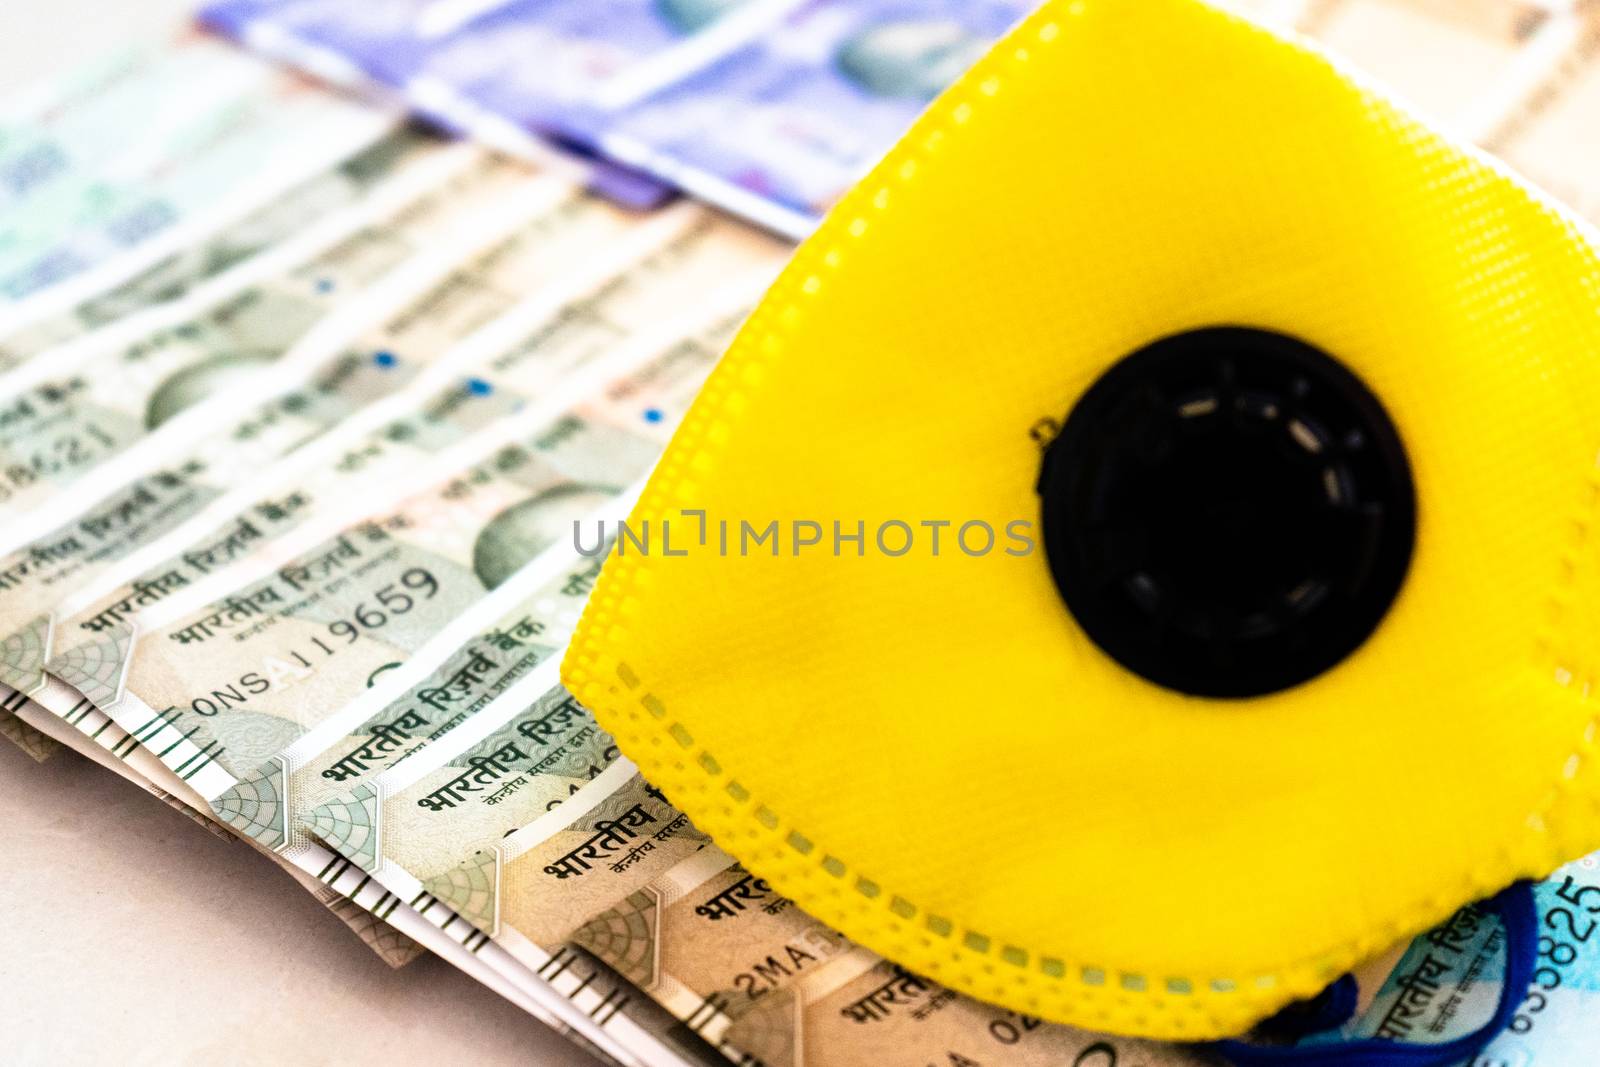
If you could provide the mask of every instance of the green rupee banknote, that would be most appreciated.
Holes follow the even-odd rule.
[[[111,471],[102,481],[205,430],[213,423],[213,411],[289,389],[317,366],[320,346],[304,344],[314,328],[340,311],[360,312],[363,297],[484,206],[464,195],[475,191],[487,198],[497,183],[509,187],[526,182],[518,167],[486,160],[476,167],[470,150],[446,160],[445,172],[469,163],[468,173],[439,183],[437,166],[429,166],[415,179],[402,172],[401,204],[370,223],[358,209],[354,229],[282,275],[229,294],[186,319],[168,324],[132,342],[89,353],[65,367],[44,356],[52,375],[0,401],[0,517],[32,519],[66,487],[92,493],[97,486],[80,482],[103,465]]]
[[[971,1067],[985,1064],[1048,1067],[1063,1064],[1104,1067],[1175,1067],[1208,1063],[1199,1053],[1132,1039],[1091,1034],[977,1002],[877,958],[810,917],[717,849],[706,849],[655,876],[613,906],[592,916],[571,934],[571,942],[608,964],[735,1060],[775,1067],[867,1067],[883,1063]]]
[[[480,855],[519,835],[518,826],[586,808],[587,800],[629,808],[642,801],[667,816],[668,806],[619,760],[611,741],[555,682],[555,662],[550,659],[494,703],[382,776],[389,784],[355,790],[347,801],[331,802],[316,811],[308,829],[364,857],[359,863],[342,854],[316,871],[325,882],[380,910],[388,900],[414,907],[465,949],[517,983],[545,987],[586,1014],[636,1062],[708,1062],[716,1056],[709,1046],[603,964],[563,944],[558,929],[539,927],[550,938],[543,945],[509,939],[510,927],[492,920],[503,899],[497,890],[498,864]],[[708,842],[681,818],[662,840],[663,855],[688,855]],[[573,921],[611,901],[585,898],[565,901]],[[297,851],[303,862],[317,855],[314,845]],[[634,785],[618,794],[625,779]]]
[[[485,344],[447,345],[435,319],[404,312],[371,340],[382,350],[387,343],[415,363],[441,347],[466,358],[444,369],[463,374],[442,387],[422,376],[390,402],[370,405],[314,447],[300,449],[265,476],[218,500],[219,507],[152,541],[170,523],[153,503],[179,498],[175,509],[187,515],[215,494],[195,492],[248,464],[228,465],[219,460],[242,445],[197,452],[185,470],[163,471],[4,562],[0,617],[13,632],[4,642],[5,676],[17,689],[37,690],[47,658],[68,655],[136,612],[272,543],[320,511],[362,491],[403,484],[397,476],[414,471],[417,460],[512,417],[525,417],[529,403],[561,389],[598,387],[612,366],[642,360],[658,364],[647,329],[665,306],[687,304],[726,325],[748,299],[777,263],[773,247],[699,211],[675,211],[656,220],[599,284],[574,301],[527,305],[474,337]],[[539,256],[560,252],[567,238],[582,240],[594,229],[586,208],[556,213],[533,227],[532,240],[512,239]],[[475,304],[497,289],[468,281],[479,275],[458,270],[446,284],[458,300]],[[345,358],[368,375],[338,374],[341,386],[403,371],[375,371],[369,349],[357,348]],[[704,347],[669,353],[671,365],[707,365],[710,359]],[[493,255],[494,263],[515,268],[525,257]],[[736,289],[722,304],[706,297],[731,285]],[[681,403],[697,377],[666,398]],[[635,414],[631,420],[659,436],[660,427]],[[656,382],[677,382],[682,376],[658,369]],[[300,425],[316,405],[299,404]],[[594,206],[604,220],[612,209]]]
[[[289,874],[354,931],[386,962],[398,966],[414,955],[419,945],[434,951],[491,990],[582,1045],[588,1040],[560,1010],[554,1010],[547,990],[530,991],[504,977],[412,909],[392,900],[363,906],[315,875],[321,864],[295,866],[268,852]],[[144,748],[86,701],[82,709],[70,717],[56,718],[34,704],[21,710],[32,719],[75,748],[146,789],[216,833],[238,840],[214,823],[199,817],[206,804]],[[620,1063],[643,1063],[622,1056]]]
[[[415,707],[382,708],[366,726],[338,743],[342,751],[321,760],[326,770],[340,763],[339,778],[348,777],[353,766],[346,757],[375,739],[383,744],[365,757],[379,761],[390,750],[397,731],[425,741],[427,735],[417,730],[415,712],[443,706],[450,714],[436,714],[430,725],[437,731],[466,716],[470,707],[492,697],[492,692],[555,650],[544,628],[559,642],[575,620],[576,608],[594,575],[595,563],[584,559],[568,574],[554,573],[542,590],[536,584],[517,592],[518,576],[514,572],[503,585],[516,594],[496,616],[484,616],[479,630],[467,636],[467,647],[394,702],[403,705],[415,694]],[[556,434],[569,439],[585,419],[637,426],[651,434],[645,462],[628,470],[614,447],[595,457],[610,477],[622,473],[642,474],[742,315],[739,311],[709,308],[698,317],[711,320],[703,340],[673,339],[669,330],[656,344],[663,350],[641,360],[636,371],[609,382],[591,400],[556,422]],[[243,797],[252,815],[258,816],[282,795],[295,796],[297,788],[272,793],[268,805],[251,805],[265,795],[241,789],[214,799],[214,805],[223,815]],[[571,322],[598,321],[598,305],[587,304],[582,315],[560,315],[567,328],[557,332],[542,330],[547,346],[555,336],[572,337]],[[688,249],[674,241],[659,254],[669,260],[681,260]],[[614,297],[635,287],[611,281],[603,289]],[[489,664],[470,640],[481,636],[493,657]],[[596,766],[615,755],[608,745],[591,762]],[[301,694],[320,705],[323,701],[303,690]],[[564,608],[541,604],[547,596]],[[335,623],[330,630],[344,637],[344,629]],[[746,283],[743,295],[747,303],[753,296]],[[494,567],[498,553],[488,553],[489,564]],[[162,738],[153,738],[152,747],[159,750]],[[219,712],[218,719],[231,714],[231,709]],[[352,685],[350,692],[368,692]]]
[[[207,232],[242,217],[395,126],[393,114],[334,95],[215,42],[190,35],[167,47],[135,48],[108,59],[99,69],[44,89],[0,120],[0,281],[0,334],[72,306],[83,298],[127,280]]]
[[[235,828],[276,847],[299,836],[299,822],[316,807],[406,757],[495,702],[496,698],[564,645],[598,570],[598,563],[574,555],[569,531],[555,527],[534,539],[542,548],[527,565],[508,571],[503,562],[483,561],[497,572],[496,594],[457,620],[450,633],[429,655],[419,655],[257,770],[255,774],[212,803],[219,816]],[[600,395],[576,407],[555,424],[565,434],[594,421],[637,428],[652,459],[744,312],[740,306],[700,330],[699,336],[669,342],[665,350],[605,386]],[[593,469],[582,504],[619,517],[625,508],[630,471],[625,456],[608,452]]]
[[[540,548],[551,524],[586,514],[603,488],[585,476],[595,453],[611,449],[616,467],[642,474],[649,454],[633,444],[636,459],[630,464],[626,437],[592,423],[572,430],[547,426],[498,442],[469,441],[464,450],[481,453],[442,478],[435,474],[403,503],[345,526],[330,538],[306,545],[320,524],[301,529],[275,552],[261,553],[248,565],[267,574],[213,599],[220,583],[205,580],[135,620],[132,627],[102,635],[50,663],[51,675],[94,701],[153,748],[159,747],[141,735],[159,723],[184,739],[170,754],[191,781],[236,780],[372,681],[377,673],[403,661]]]
[[[376,671],[406,659],[490,592],[513,579],[527,561],[569,535],[567,523],[590,512],[649,470],[670,426],[669,399],[684,405],[715,356],[703,343],[689,360],[677,341],[641,364],[646,383],[624,376],[593,397],[547,417],[504,420],[436,457],[432,487],[386,510],[367,511],[363,500],[319,518],[215,575],[208,575],[158,605],[53,660],[44,702],[71,705],[77,693],[87,696],[148,745],[190,780],[226,781],[222,789],[199,788],[203,796],[215,796],[367,688]]]
[[[501,314],[521,286],[537,295],[577,247],[629,223],[619,212],[580,193],[562,193],[526,226],[482,253],[435,268],[446,276],[331,357],[305,384],[254,406],[244,405],[220,418],[209,432],[151,463],[151,470],[93,503],[70,521],[0,560],[0,679],[29,692],[41,684],[44,659],[67,651],[136,608],[152,604],[163,590],[155,583],[180,565],[182,584],[225,565],[246,548],[300,523],[322,496],[403,468],[403,462],[509,413],[518,398],[513,389],[495,391],[484,378],[462,383],[457,372],[472,368],[477,357],[461,343]],[[535,388],[547,363],[531,356],[514,367]],[[632,226],[654,240],[668,228]],[[454,315],[427,314],[447,305]]]
[[[644,992],[676,1020],[673,1029],[693,1034],[736,1062],[752,1064],[1017,1063],[1094,1062],[1159,1065],[1210,1062],[1189,1050],[1087,1034],[994,1009],[888,967],[794,907],[715,849],[616,753],[587,712],[554,682],[554,670],[540,670],[507,698],[507,711],[492,707],[346,799],[319,810],[310,830],[397,898],[448,910],[444,923],[469,926],[464,945],[490,940],[559,989],[568,970],[582,974],[582,992],[630,1010],[638,992]]]
[[[19,709],[18,716],[53,740],[144,790],[215,835],[229,841],[239,840],[212,822],[199,800],[142,746],[120,744],[127,739],[105,721],[80,720],[82,727],[75,727],[34,705]],[[279,861],[279,867],[316,898],[390,967],[401,967],[422,953],[422,946],[345,897],[289,864]],[[93,820],[93,813],[80,813]]]
[[[341,211],[363,201],[419,152],[437,144],[433,137],[410,126],[404,126],[316,174],[242,218],[162,258],[125,281],[91,295],[65,309],[18,328],[0,340],[0,374],[11,371],[36,355],[58,348],[141,314],[148,316],[210,285],[239,266],[306,239],[306,232]]]
[[[334,501],[388,475],[397,475],[421,457],[508,418],[559,389],[582,389],[582,381],[627,358],[627,345],[647,336],[665,302],[680,301],[714,310],[718,303],[705,297],[748,268],[761,277],[760,245],[732,240],[725,226],[698,214],[682,214],[668,227],[656,227],[646,247],[667,234],[667,243],[609,276],[595,291],[554,311],[524,306],[471,336],[481,344],[460,344],[430,365],[430,370],[457,374],[449,386],[434,387],[440,374],[425,374],[380,405],[371,405],[312,448],[303,448],[218,507],[243,499],[250,502],[195,538],[192,526],[164,539],[171,549],[156,566],[143,566],[131,583],[115,574],[59,604],[52,647],[64,651],[80,639],[149,602],[149,585],[178,568],[190,581],[233,559],[247,545],[256,546],[287,531],[318,510],[318,502]],[[496,334],[518,338],[502,345]]]

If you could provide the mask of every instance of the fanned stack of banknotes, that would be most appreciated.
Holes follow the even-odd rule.
[[[1216,1062],[1207,1051],[1086,1033],[979,1004],[881,959],[810,918],[710,842],[641,775],[559,682],[556,668],[608,546],[573,534],[621,516],[703,379],[806,225],[1023,3],[561,0],[223,0],[206,18],[322,82],[195,32],[98,58],[0,104],[0,733],[42,760],[66,745],[239,842],[239,862],[277,862],[395,967],[430,950],[608,1061],[630,1064],[1175,1066]],[[1600,11],[1528,0],[1267,0],[1233,6],[1305,33],[1593,218],[1600,215]],[[1535,986],[1480,1065],[1583,1065],[1600,1059],[1600,856],[1573,862],[1537,888],[1544,921]],[[1440,1041],[1476,1028],[1497,1000],[1504,946],[1495,916],[1474,906],[1364,972],[1362,1010],[1335,1035]],[[452,142],[403,117],[396,101],[473,137]],[[626,166],[560,155],[538,133]],[[1391,833],[1415,833],[1398,789]],[[863,123],[852,99],[888,102]],[[676,33],[645,34],[643,11]],[[669,196],[673,184],[721,206]]]

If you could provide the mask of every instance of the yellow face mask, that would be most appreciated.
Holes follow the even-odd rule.
[[[942,98],[806,244],[727,354],[667,452],[605,570],[564,668],[568,683],[653,781],[726,849],[816,916],[904,966],[1008,1008],[1086,1027],[1184,1040],[1233,1034],[1469,901],[1600,846],[1593,662],[1600,653],[1600,263],[1574,222],[1495,166],[1437,136],[1307,51],[1194,0],[1060,0],[1046,4]]]

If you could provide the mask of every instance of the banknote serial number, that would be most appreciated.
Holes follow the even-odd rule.
[[[1533,973],[1532,988],[1507,1027],[1513,1034],[1528,1034],[1536,1027],[1538,1015],[1548,1007],[1550,995],[1562,985],[1564,977],[1580,957],[1580,946],[1587,947],[1594,940],[1600,916],[1600,886],[1580,885],[1569,874],[1554,894],[1563,904],[1551,908],[1543,915],[1542,932],[1537,944],[1538,965]]]
[[[380,629],[392,619],[409,613],[415,606],[416,601],[409,593],[416,593],[424,600],[432,599],[438,593],[439,583],[435,576],[425,568],[413,567],[400,574],[398,585],[409,592],[396,588],[396,583],[387,583],[373,593],[377,605],[369,607],[365,601],[356,603],[350,618],[336,620],[326,627],[331,637],[344,637],[346,645],[355,642],[365,632]],[[332,654],[332,650],[323,646],[323,651]],[[321,646],[322,641],[313,638]]]
[[[397,582],[387,583],[374,591],[375,605],[365,600],[357,602],[349,617],[335,620],[326,626],[330,638],[345,637],[344,646],[331,645],[320,636],[310,636],[310,642],[326,657],[332,657],[366,633],[383,628],[392,619],[408,614],[416,605],[418,597],[424,601],[432,599],[439,592],[439,582],[430,570],[415,566],[402,572]],[[313,668],[313,661],[300,651],[289,651],[288,655],[299,665],[282,662],[280,670],[248,671],[231,684],[211,690],[209,697],[197,697],[190,701],[190,708],[197,714],[209,718],[224,710],[243,705],[252,696],[258,696],[273,688],[275,675],[303,676]]]
[[[116,441],[98,428],[91,426],[85,428],[83,435],[71,435],[53,442],[53,446],[41,448],[0,469],[0,502],[7,501],[18,492],[63,473],[76,471],[96,460],[116,447]]]

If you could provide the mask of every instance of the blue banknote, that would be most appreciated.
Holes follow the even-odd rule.
[[[216,0],[204,16],[215,26],[293,58],[296,50],[340,57],[364,75],[406,93],[414,106],[447,127],[469,134],[484,116],[626,164],[790,235],[801,236],[899,137],[925,105],[1035,5],[1031,0],[413,0]]]
[[[795,6],[800,0],[362,0],[217,0],[202,15],[212,25],[241,38],[266,43],[274,34],[279,42],[340,56],[368,77],[399,90],[422,80],[446,89],[507,120],[532,130],[553,130],[567,115],[612,113],[747,41]]]
[[[795,11],[780,28],[588,133],[603,152],[678,182],[690,191],[749,213],[769,204],[765,221],[779,229],[803,232],[890,147],[931,100],[1033,6],[1025,0],[813,0]]]
[[[1600,890],[1599,854],[1570,863],[1534,888],[1539,922],[1534,979],[1507,1028],[1470,1062],[1470,1067],[1565,1067],[1600,1063]],[[1469,905],[1435,928],[1413,940],[1384,982],[1369,1007],[1335,1034],[1316,1035],[1306,1043],[1324,1043],[1338,1038],[1371,1037],[1410,1043],[1438,1043],[1468,1034],[1491,1017],[1501,994],[1505,964],[1505,938],[1498,918],[1484,905]]]
[[[319,61],[331,57],[346,65],[351,76],[360,76],[397,89],[405,83],[424,51],[416,29],[419,21],[438,0],[215,0],[200,11],[201,22],[281,59],[314,69],[327,67]]]
[[[516,151],[535,133],[560,141],[568,148],[592,156],[592,139],[572,135],[605,127],[604,119],[741,46],[775,24],[802,0],[364,0],[216,0],[201,15],[208,24],[261,50],[335,80],[373,81],[403,96],[416,113],[443,129]],[[593,177],[597,190],[635,208],[656,206],[672,189],[642,172],[600,162]]]
[[[584,125],[579,116],[595,121],[697,68],[738,41],[738,34],[711,33],[735,23],[757,29],[762,22],[748,13],[781,10],[794,6],[784,0],[513,0],[424,43],[426,54],[413,62],[414,75],[451,88],[480,106],[528,128],[556,132]],[[689,47],[709,40],[708,47]]]

